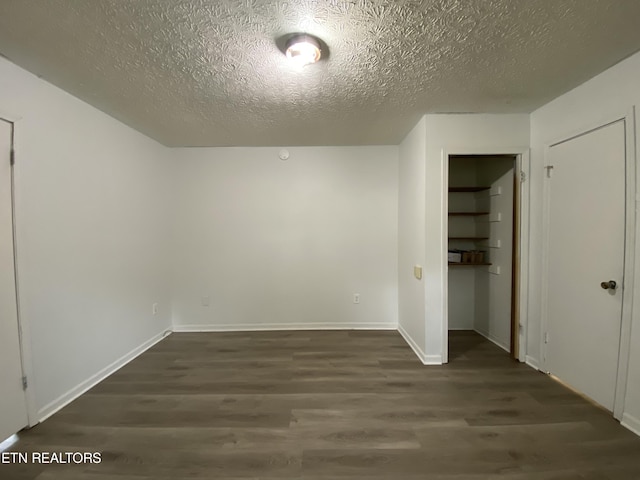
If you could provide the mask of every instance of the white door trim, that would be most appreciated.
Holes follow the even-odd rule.
[[[530,173],[530,147],[449,147],[441,149],[442,175],[442,204],[441,227],[442,236],[441,241],[442,248],[441,265],[443,291],[442,318],[443,323],[442,328],[442,363],[448,363],[448,268],[446,259],[448,248],[448,195],[449,155],[516,155],[515,174],[519,176],[524,175],[525,181],[520,181],[520,210],[519,214],[520,224],[520,241],[519,312],[519,350],[518,361],[526,362],[528,326],[529,247]]]
[[[0,111],[0,118],[13,124],[13,147],[16,157],[16,162],[13,167],[13,225],[16,287],[18,318],[20,337],[20,346],[23,374],[28,378],[28,384],[25,394],[27,406],[28,426],[32,427],[38,423],[36,398],[33,369],[31,343],[31,334],[29,322],[27,295],[27,288],[24,280],[20,274],[21,268],[25,261],[24,254],[20,248],[22,243],[21,239],[25,237],[19,215],[23,203],[21,187],[22,161],[20,156],[21,146],[21,138],[23,126],[20,116]]]
[[[630,350],[630,343],[633,309],[635,269],[635,255],[637,238],[636,231],[636,194],[639,183],[637,178],[638,172],[635,148],[635,110],[633,106],[625,115],[625,186],[626,194],[625,217],[625,250],[623,284],[623,297],[621,327],[620,348],[618,360],[618,368],[614,408],[614,416],[618,421],[622,419],[627,386],[627,378]]]
[[[625,131],[625,221],[624,264],[620,345],[613,416],[620,421],[624,411],[624,400],[626,389],[630,347],[630,336],[632,320],[636,239],[640,240],[636,234],[636,200],[637,186],[640,182],[636,175],[640,174],[636,165],[635,142],[635,112],[633,106],[624,112],[590,123],[557,138],[545,145],[544,158],[544,167],[549,164],[550,148],[554,146],[620,121],[624,121]],[[547,351],[546,333],[548,329],[548,294],[549,254],[550,188],[546,173],[544,173],[543,180],[542,244],[542,276],[541,307],[540,369],[549,373],[546,357]]]

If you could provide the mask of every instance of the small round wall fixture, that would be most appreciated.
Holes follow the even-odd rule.
[[[290,155],[288,150],[286,149],[281,149],[279,152],[279,158],[284,161],[286,161],[289,157]]]
[[[286,42],[285,51],[287,58],[300,67],[315,63],[322,57],[321,42],[316,38],[307,34],[295,34]]]

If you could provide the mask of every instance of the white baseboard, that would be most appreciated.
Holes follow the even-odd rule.
[[[526,364],[536,370],[540,370],[538,360],[528,355],[524,358],[526,358]]]
[[[166,337],[172,331],[166,330],[157,334],[150,339],[113,362],[98,372],[43,407],[38,410],[38,422],[42,422],[103,380]]]
[[[621,423],[622,425],[640,437],[640,420],[632,416],[627,413],[624,413]]]
[[[421,362],[425,365],[443,365],[442,356],[443,355],[424,355],[424,357]]]
[[[508,353],[510,353],[510,346],[505,345],[494,337],[487,333],[474,329],[474,331],[504,350]]]
[[[416,355],[424,365],[442,365],[442,355],[426,355],[409,334],[404,329],[401,325],[397,325],[397,329],[407,343],[412,349]]]
[[[306,323],[294,324],[290,323],[276,324],[205,324],[183,325],[173,325],[173,332],[222,332],[245,331],[271,331],[294,330],[397,330],[398,327],[396,323],[336,323]]]

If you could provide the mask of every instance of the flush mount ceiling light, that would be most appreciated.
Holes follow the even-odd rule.
[[[315,63],[321,58],[322,53],[319,40],[312,36],[305,34],[296,34],[287,41],[286,46],[285,55],[296,65],[300,67]]]

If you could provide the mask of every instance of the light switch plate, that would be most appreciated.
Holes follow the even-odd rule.
[[[422,278],[422,267],[418,265],[415,265],[414,268],[414,275],[416,279],[421,280]]]

